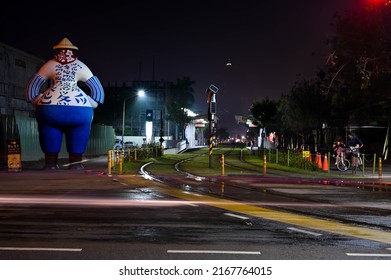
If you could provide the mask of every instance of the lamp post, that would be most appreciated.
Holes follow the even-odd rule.
[[[129,97],[125,98],[123,102],[122,117],[122,149],[124,149],[124,139],[125,121],[125,117],[126,105],[126,101],[135,97],[140,96],[140,97],[145,95],[145,92],[142,90],[138,90],[137,94]]]

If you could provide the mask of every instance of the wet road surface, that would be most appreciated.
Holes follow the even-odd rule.
[[[114,177],[108,177],[96,172],[78,174],[62,172],[46,178],[33,172],[30,180],[21,185],[15,174],[6,174],[7,188],[3,185],[0,192],[0,259],[332,259],[391,259],[390,192],[374,192],[349,186],[333,186],[322,184],[271,183],[259,177],[237,177],[210,179],[177,176],[147,180],[142,175]]]

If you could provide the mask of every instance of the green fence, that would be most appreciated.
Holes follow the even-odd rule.
[[[20,141],[21,149],[21,155],[22,161],[34,161],[43,159],[44,155],[40,148],[39,142],[38,127],[36,120],[37,119],[24,116],[14,116],[0,115],[0,130],[1,134],[0,145],[0,166],[2,167],[7,166],[7,141],[11,139],[16,139]],[[106,155],[108,150],[112,149],[113,147],[115,136],[113,127],[93,124],[91,128],[91,132],[89,142],[84,156],[93,156]],[[63,139],[62,147],[59,156],[61,158],[68,158],[68,153],[66,152],[65,139]]]
[[[335,161],[335,157],[329,152],[325,153],[313,153],[311,154],[308,150],[308,156],[304,156],[303,151],[296,151],[296,152],[288,150],[281,151],[277,149],[266,149],[257,153],[259,157],[263,154],[266,155],[267,163],[273,163],[290,167],[300,168],[313,171],[320,170],[330,172],[330,169],[337,169],[334,165]],[[381,169],[380,163],[383,160],[375,154],[367,154],[361,153],[361,162],[359,168],[356,172],[356,174],[361,174],[364,176],[365,174],[374,176],[379,173],[379,168]],[[325,168],[325,162],[328,165]],[[348,170],[352,171],[352,167]]]

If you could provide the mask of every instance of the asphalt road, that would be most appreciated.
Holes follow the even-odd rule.
[[[347,259],[382,260],[391,258],[391,208],[390,204],[391,194],[388,190],[364,188],[359,179],[357,185],[344,184],[321,180],[303,180],[299,178],[263,178],[259,176],[233,176],[210,178],[180,177],[182,176],[153,178],[144,175],[106,176],[104,159],[94,159],[94,162],[85,162],[86,169],[81,171],[69,171],[65,169],[54,172],[45,172],[34,168],[18,173],[2,172],[0,192],[0,259],[6,260],[31,259],[129,260],[134,259],[156,260],[220,259],[309,260],[343,260]]]

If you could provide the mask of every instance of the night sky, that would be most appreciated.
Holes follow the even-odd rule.
[[[0,13],[0,41],[13,47],[20,49],[45,60],[52,58],[53,54],[52,48],[64,37],[68,37],[74,45],[79,46],[79,59],[87,64],[104,85],[121,85],[125,82],[141,79],[148,80],[152,79],[172,81],[188,75],[194,82],[196,104],[192,110],[202,114],[207,112],[205,89],[212,83],[220,89],[217,95],[217,111],[220,121],[219,126],[225,128],[234,134],[245,131],[244,125],[236,125],[234,114],[247,115],[253,101],[267,98],[278,100],[281,95],[289,93],[293,83],[303,77],[309,78],[314,75],[317,65],[325,64],[328,54],[328,49],[324,42],[332,31],[330,24],[334,22],[333,15],[337,12],[343,14],[345,10],[352,10],[362,5],[365,0],[269,0],[245,1],[105,1],[101,4],[94,1],[79,7],[76,1],[62,1],[43,4],[39,1],[32,1],[28,4],[13,3],[3,4]],[[226,66],[229,61],[232,65]]]

